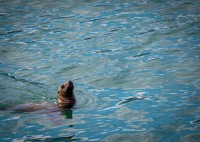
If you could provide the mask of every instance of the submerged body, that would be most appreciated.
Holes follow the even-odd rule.
[[[27,103],[14,107],[14,109],[12,109],[16,112],[32,112],[44,110],[49,111],[59,109],[59,110],[72,108],[76,103],[76,99],[73,91],[74,87],[74,86],[72,82],[73,81],[69,81],[65,83],[58,88],[57,101],[57,106],[56,108],[56,103],[46,102],[32,103],[34,102]]]

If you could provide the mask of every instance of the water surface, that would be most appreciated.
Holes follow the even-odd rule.
[[[200,14],[200,2],[196,0],[191,1],[187,0],[178,1],[146,0],[107,1],[101,0],[92,1],[88,0],[76,0],[58,1],[48,0],[44,2],[38,1],[11,0],[7,1],[0,0],[0,110],[0,141],[103,141],[108,142],[112,141],[159,142],[164,141],[197,142],[200,138],[200,104],[200,32]],[[13,108],[22,104],[30,103],[54,103],[56,99],[57,87],[70,78],[75,84],[75,92],[78,102],[74,109],[62,112],[49,110],[38,112],[19,113],[13,112]]]

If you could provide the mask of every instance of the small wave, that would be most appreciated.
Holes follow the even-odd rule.
[[[90,94],[86,93],[82,91],[78,91],[80,90],[76,91],[75,92],[75,93],[77,101],[77,106],[76,107],[80,109],[83,108],[84,108],[94,103],[96,99],[95,98],[95,97]]]
[[[22,141],[20,140],[27,142],[44,141],[68,141],[81,140],[77,138],[75,138],[75,135],[62,137],[53,137],[38,135],[40,136],[35,135],[37,136],[26,136],[25,138],[21,139],[17,139],[18,142],[18,140]]]
[[[95,52],[97,53],[103,53],[112,52],[116,50],[117,49],[104,49],[106,50],[101,50]]]
[[[65,19],[74,18],[75,16],[76,15],[72,15],[68,16],[64,16],[54,17],[54,19]],[[46,16],[46,15],[43,16],[39,16],[42,17]],[[49,16],[48,14],[47,17],[48,16]],[[52,15],[50,15],[50,16],[51,16]]]
[[[200,119],[196,120],[195,120],[191,122],[191,124],[198,123],[200,123]]]
[[[13,31],[9,31],[5,33],[0,33],[0,35],[4,35],[16,33],[22,32],[22,30],[15,30]]]
[[[46,85],[44,84],[30,80],[16,77],[17,76],[12,75],[9,73],[0,72],[0,75],[3,75],[10,78],[15,80],[16,81],[25,82],[35,85],[39,86],[37,85]]]
[[[92,19],[80,22],[80,23],[84,23],[97,21],[102,20],[99,18],[96,18]]]
[[[106,37],[104,36],[90,36],[92,37],[87,37],[83,39],[83,41],[86,40],[96,39]]]
[[[140,35],[153,32],[157,30],[154,29],[150,29],[150,30],[142,32],[137,33],[137,35]]]
[[[151,54],[152,53],[143,53],[139,54],[132,57],[139,57]]]
[[[0,16],[4,16],[8,14],[9,13],[0,13]]]
[[[122,105],[133,101],[144,100],[146,98],[144,97],[130,97],[126,98],[122,101],[117,104],[118,105]]]

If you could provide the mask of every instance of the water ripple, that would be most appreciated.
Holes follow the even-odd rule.
[[[122,105],[133,101],[144,100],[146,98],[144,97],[130,97],[126,98],[121,102],[118,103],[118,105]]]
[[[11,73],[6,73],[0,72],[0,75],[3,75],[10,78],[15,80],[16,81],[25,82],[26,84],[26,82],[37,86],[40,85],[44,86],[45,84],[37,82],[27,79],[19,78],[15,76],[10,74]]]
[[[0,133],[0,140],[31,140],[35,141],[44,139],[48,141],[65,139],[71,141],[76,138],[80,141],[123,140],[132,141],[133,139],[140,141],[195,141],[198,137],[197,133],[199,129],[199,91],[200,75],[199,68],[200,55],[199,44],[199,12],[199,0],[165,1],[158,0],[150,1],[146,0],[140,1],[87,1],[75,0],[61,1],[47,0],[49,2],[16,0],[18,1],[1,1],[0,10],[0,66],[1,70],[0,75],[0,104],[1,114],[0,121],[2,129]],[[71,111],[62,113],[58,111],[50,113],[36,114],[12,114],[5,109],[10,107],[28,102],[55,102],[58,83],[69,79],[75,82],[75,94],[77,98],[77,106]],[[2,121],[8,119],[8,123]]]
[[[83,108],[89,109],[93,109],[92,105],[93,106],[94,106],[96,101],[96,97],[88,93],[82,92],[84,91],[77,90],[76,92],[75,90],[77,101],[78,99],[76,108],[79,109],[85,109]]]

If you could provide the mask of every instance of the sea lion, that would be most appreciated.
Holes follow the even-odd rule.
[[[58,88],[57,103],[57,107],[60,109],[68,108],[72,107],[76,104],[76,100],[73,90],[74,90],[74,86],[72,81],[69,81],[65,83]]]
[[[69,82],[65,82],[63,85],[59,86],[58,90],[57,99],[57,107],[55,103],[45,102],[36,102],[38,103],[31,102],[19,105],[14,107],[14,112],[26,112],[45,111],[43,112],[47,111],[56,110],[58,108],[60,110],[69,109],[73,107],[76,103],[76,99],[73,90],[74,90],[74,86],[72,81],[67,81]]]

